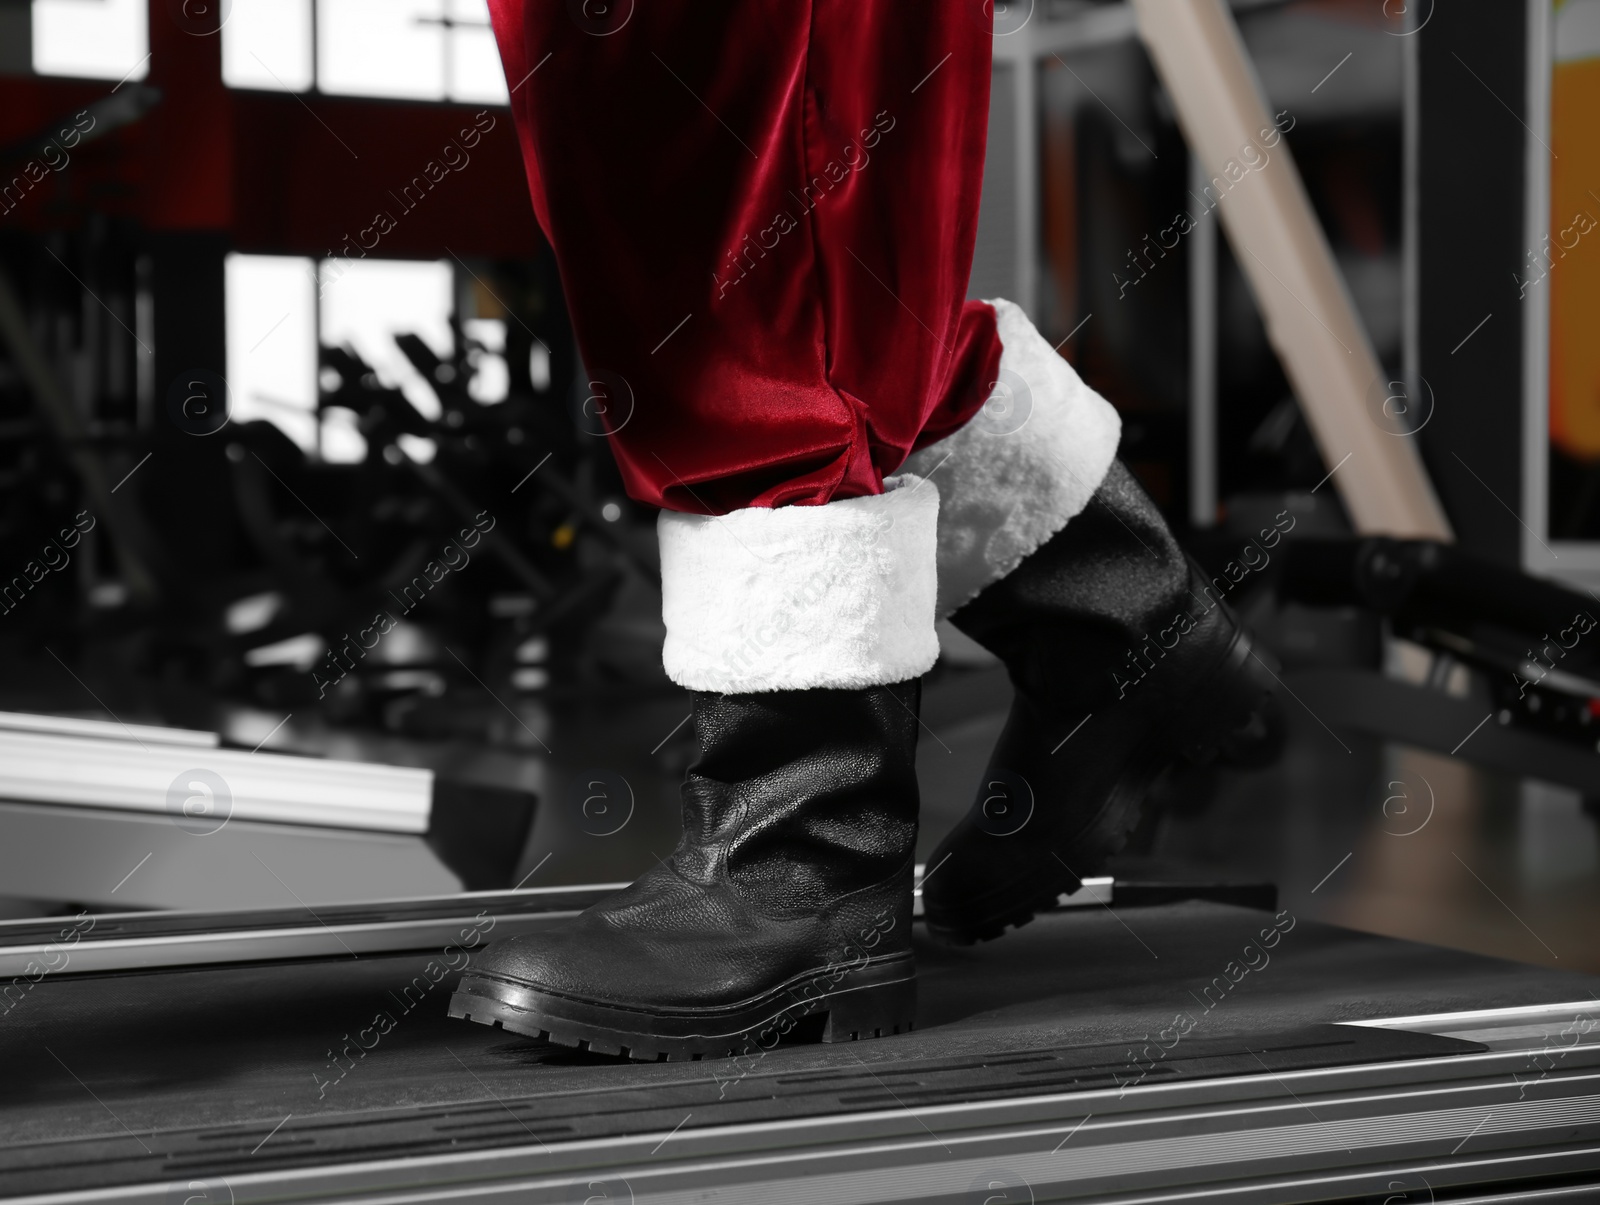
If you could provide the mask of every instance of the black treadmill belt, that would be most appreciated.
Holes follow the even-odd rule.
[[[761,1121],[985,1101],[1118,1086],[1136,1075],[1144,1085],[1267,1074],[1260,1095],[1282,1096],[1269,1077],[1299,1070],[1450,1056],[1482,1049],[1470,1043],[1412,1033],[1330,1024],[1338,1020],[1593,998],[1596,980],[1299,922],[1273,949],[1271,963],[1242,979],[1208,1010],[1201,993],[1270,917],[1225,905],[1192,903],[1130,913],[1137,940],[1106,910],[1050,915],[996,943],[955,951],[918,943],[923,995],[916,1033],[847,1045],[783,1047],[744,1059],[639,1066],[574,1051],[444,1016],[454,974],[430,985],[427,954],[44,979],[0,1023],[0,1058],[9,1091],[0,1099],[0,1184],[7,1195],[80,1189],[658,1132]],[[1182,1011],[1195,1023],[1170,1050],[1157,1050],[1159,1034]],[[372,1028],[379,1013],[390,1017],[386,1033]]]
[[[275,1131],[266,1123],[139,1135],[151,1152],[146,1156],[135,1137],[104,1124],[99,1139],[37,1147],[30,1158],[14,1164],[6,1151],[5,1182],[11,1191],[100,1183],[108,1172],[120,1180],[177,1180],[225,1175],[246,1164],[253,1171],[372,1159],[450,1153],[514,1144],[611,1138],[672,1130],[688,1117],[695,1128],[905,1107],[911,1108],[1093,1088],[1116,1088],[1126,1049],[1101,1046],[1040,1052],[983,1060],[929,1060],[888,1068],[842,1067],[819,1075],[738,1077],[737,1065],[728,1065],[720,1082],[703,1067],[683,1068],[673,1081],[639,1089],[616,1085],[476,1103],[289,1121]],[[1443,1056],[1484,1049],[1476,1044],[1416,1034],[1324,1026],[1264,1037],[1229,1036],[1209,1039],[1163,1066],[1162,1080],[1195,1079]],[[495,1052],[501,1057],[537,1057],[548,1049],[540,1042]]]
[[[1271,1034],[1231,1034],[1176,1043],[1172,1053],[1151,1064],[1129,1063],[1143,1043],[1105,1044],[1026,1053],[1013,1057],[878,1070],[845,1070],[818,1076],[778,1078],[777,1083],[785,1088],[805,1086],[831,1093],[839,1106],[852,1110],[928,1106],[1012,1096],[1087,1090],[1185,1080],[1347,1066],[1476,1052],[1486,1049],[1483,1045],[1451,1038],[1362,1027],[1324,1025]],[[799,1108],[775,1115],[793,1116],[814,1110]]]

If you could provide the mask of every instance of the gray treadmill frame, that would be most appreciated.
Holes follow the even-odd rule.
[[[518,1146],[410,1159],[403,1158],[19,1198],[30,1205],[98,1205],[103,1202],[215,1201],[390,1205],[470,1201],[491,1205],[623,1200],[669,1205],[723,1201],[851,1205],[982,1200],[985,1183],[1027,1193],[1001,1200],[1154,1202],[1179,1200],[1272,1203],[1401,1194],[1395,1200],[1430,1200],[1436,1191],[1541,1177],[1582,1175],[1600,1182],[1600,1045],[1571,1046],[1558,1073],[1528,1084],[1517,1077],[1540,1046],[1403,1062],[1220,1078],[962,1104],[648,1133],[616,1139]],[[1543,1005],[1526,1011],[1542,1025],[1554,1025],[1563,1015]],[[1194,1185],[1195,1168],[1206,1169],[1210,1182]],[[1535,1199],[1502,1192],[1489,1200]],[[1342,1151],[1350,1166],[1329,1167]]]

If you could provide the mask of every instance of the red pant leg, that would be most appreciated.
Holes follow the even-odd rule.
[[[614,452],[631,496],[671,510],[711,513],[875,494],[912,449],[956,429],[981,406],[997,373],[1000,348],[990,308],[963,302],[973,249],[987,121],[991,37],[982,5],[892,0],[612,0],[489,0],[539,221],[555,249],[584,360],[605,397]]]

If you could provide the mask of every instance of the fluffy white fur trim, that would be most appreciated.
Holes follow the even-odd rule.
[[[743,509],[718,517],[662,512],[658,521],[666,634],[663,657],[667,674],[678,684],[697,691],[740,693],[817,688],[858,688],[904,681],[928,671],[939,653],[934,618],[936,595],[935,570],[939,493],[935,485],[908,474],[885,480],[885,494],[810,506]]]
[[[904,471],[937,481],[942,499],[938,519],[938,616],[949,615],[991,583],[1007,575],[1084,508],[1114,460],[1122,428],[1116,408],[1083,383],[1014,303],[998,299],[988,302],[995,308],[1002,347],[998,381],[983,408],[959,431],[909,457]]]

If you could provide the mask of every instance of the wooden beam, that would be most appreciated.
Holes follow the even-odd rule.
[[[1214,182],[1215,207],[1262,315],[1269,336],[1310,425],[1347,510],[1358,532],[1450,540],[1453,534],[1411,438],[1380,425],[1380,409],[1392,391],[1349,296],[1287,147],[1277,132],[1232,15],[1222,0],[1132,0],[1143,40],[1171,96],[1188,144]]]

